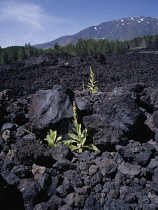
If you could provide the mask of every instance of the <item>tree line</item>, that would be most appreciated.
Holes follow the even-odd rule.
[[[36,49],[36,48],[31,46],[29,42],[29,44],[25,44],[25,46],[13,46],[5,48],[1,48],[0,46],[0,64],[3,65],[9,64],[16,61],[24,61],[25,59],[34,55],[38,55],[44,52],[43,51],[42,49]]]
[[[122,53],[127,51],[131,49],[147,48],[148,49],[158,49],[158,35],[156,35],[152,36],[138,37],[128,41],[110,41],[107,39],[93,40],[95,39],[86,39],[88,40],[79,39],[77,43],[75,44],[69,44],[65,46],[60,46],[57,42],[52,48],[46,49],[48,50],[38,49],[36,48],[31,46],[30,43],[20,47],[18,46],[13,46],[5,48],[0,48],[0,65],[4,65],[9,64],[16,61],[22,61],[29,57],[33,56],[34,55],[39,55],[45,53],[68,53],[72,55],[78,56],[82,56],[91,55],[99,53],[101,54],[118,53]]]
[[[79,39],[77,43],[75,44],[67,44],[69,45],[63,47],[57,44],[58,43],[55,44],[53,49],[49,49],[45,51],[49,52],[64,53],[68,53],[77,56],[83,56],[95,54],[99,53],[103,54],[116,53],[122,53],[127,51],[131,49],[138,49],[142,48],[151,49],[158,49],[158,35],[156,35],[152,36],[138,37],[128,41],[117,41],[119,40],[114,41],[110,41],[107,39],[93,40],[95,39],[86,39],[88,40]]]

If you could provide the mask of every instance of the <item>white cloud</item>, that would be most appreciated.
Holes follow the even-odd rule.
[[[23,45],[30,42],[32,44],[42,43],[53,40],[66,34],[72,34],[71,31],[73,27],[73,22],[71,19],[58,17],[53,14],[53,8],[50,10],[42,4],[38,0],[34,3],[26,2],[26,0],[0,0],[0,28],[2,29],[0,35],[0,46],[4,47],[11,46],[19,45]],[[27,0],[30,1],[32,0]]]
[[[43,9],[43,8],[36,4],[32,3],[14,3],[15,4],[11,3],[3,5],[4,6],[0,8],[0,21],[15,21],[20,22],[24,24],[27,24],[34,27],[38,29],[40,29],[44,28],[44,23],[46,22],[50,22],[54,23],[62,21],[60,18],[57,18],[46,14],[46,13]]]

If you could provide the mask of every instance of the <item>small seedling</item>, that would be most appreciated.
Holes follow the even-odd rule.
[[[47,141],[49,146],[54,147],[55,147],[58,142],[62,139],[62,136],[58,136],[57,138],[57,131],[55,130],[56,131],[52,131],[51,128],[47,135],[45,139],[43,139]]]
[[[31,135],[32,137],[33,133],[28,129],[25,129],[25,131],[26,133]]]
[[[98,87],[96,85],[97,81],[95,81],[95,77],[91,67],[90,68],[90,79],[88,84],[87,87],[91,94],[92,93],[97,93],[98,91]]]
[[[76,150],[77,152],[82,153],[85,148],[88,148],[94,150],[98,150],[98,148],[92,144],[87,144],[85,145],[87,138],[87,129],[84,129],[82,132],[81,124],[78,123],[77,114],[77,109],[74,101],[73,104],[73,116],[74,120],[73,121],[75,128],[73,128],[74,132],[75,133],[68,133],[68,136],[72,139],[63,141],[63,143],[69,147],[72,151]]]

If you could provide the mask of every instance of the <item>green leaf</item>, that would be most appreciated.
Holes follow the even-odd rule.
[[[74,150],[78,150],[78,147],[73,145],[69,145],[68,147],[73,151]]]
[[[77,145],[78,141],[74,140],[66,140],[62,142],[67,145],[69,144],[76,143]]]
[[[83,147],[86,147],[92,150],[96,151],[100,150],[94,145],[92,144],[88,144]]]
[[[56,139],[56,143],[58,143],[62,138],[62,136],[60,136]]]
[[[68,133],[68,135],[69,137],[78,141],[79,141],[79,140],[77,135],[72,133]]]
[[[80,153],[84,152],[83,151],[83,148],[79,148],[78,151]]]
[[[81,143],[83,147],[86,141],[86,137],[85,137],[83,139],[82,137],[82,142]]]
[[[78,128],[78,135],[81,136],[81,124],[77,124],[79,125]]]
[[[51,139],[52,137],[52,140],[55,140],[57,135],[57,131],[53,131],[51,129],[49,135]]]
[[[51,147],[54,147],[56,145],[52,142],[51,142],[47,144]]]
[[[54,144],[54,141],[52,139],[48,134],[45,139],[48,143],[49,144]]]

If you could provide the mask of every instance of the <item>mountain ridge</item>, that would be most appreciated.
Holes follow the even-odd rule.
[[[46,49],[51,48],[53,47],[55,43],[57,43],[62,46],[66,46],[68,44],[73,43],[71,44],[76,44],[79,39],[85,39],[85,40],[90,38],[98,40],[98,39],[102,39],[115,40],[124,41],[132,39],[136,37],[140,37],[152,35],[157,35],[158,33],[158,18],[156,17],[149,17],[142,16],[138,17],[130,17],[112,20],[112,21],[103,22],[97,25],[94,25],[86,28],[72,35],[68,35],[60,37],[59,38],[52,41],[40,44],[34,45],[35,47],[40,48]]]

